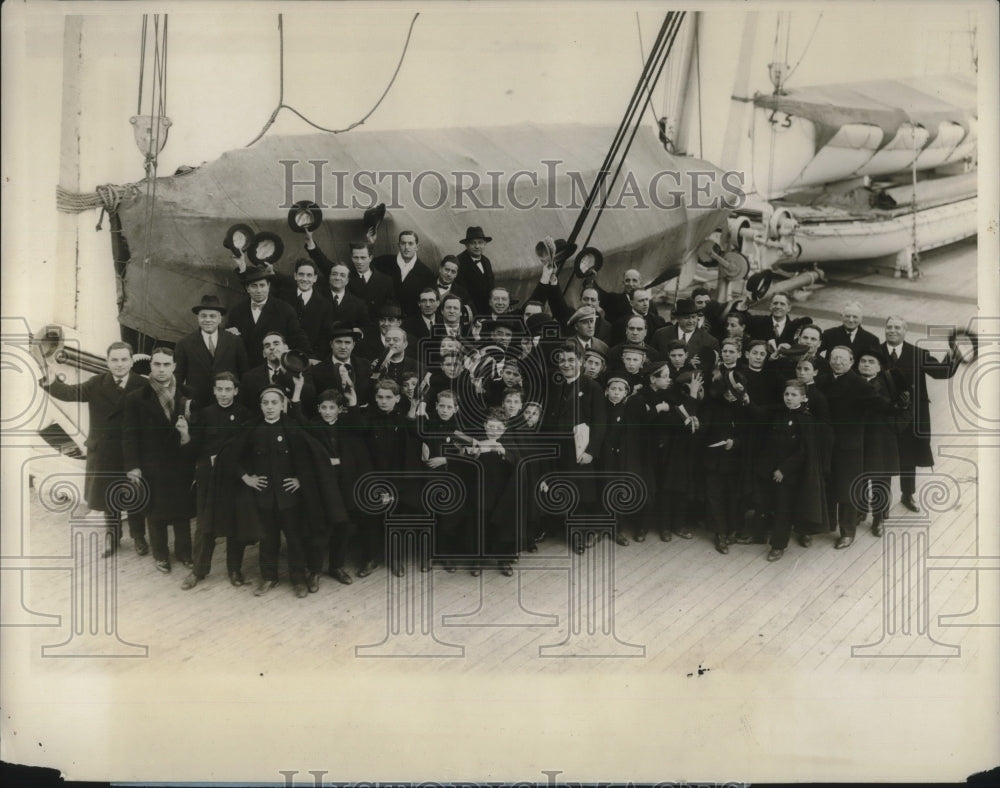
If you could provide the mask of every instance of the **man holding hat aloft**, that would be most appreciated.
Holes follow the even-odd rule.
[[[192,390],[195,403],[200,407],[211,405],[214,401],[213,389],[216,374],[220,372],[232,372],[238,380],[250,369],[245,344],[230,333],[218,330],[227,311],[216,295],[203,295],[199,304],[192,307],[192,311],[197,317],[199,329],[179,339],[174,348],[175,376],[179,382]]]

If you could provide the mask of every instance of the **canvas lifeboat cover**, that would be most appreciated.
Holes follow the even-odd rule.
[[[234,271],[234,261],[223,243],[228,227],[240,223],[281,236],[285,250],[276,270],[291,274],[296,258],[304,257],[303,236],[288,228],[288,209],[298,200],[312,200],[321,206],[324,220],[313,236],[330,259],[349,260],[349,241],[364,239],[363,210],[384,202],[388,209],[375,244],[374,254],[395,253],[397,232],[410,228],[420,235],[419,257],[434,268],[444,255],[460,253],[467,226],[481,226],[493,240],[487,250],[499,281],[510,286],[515,297],[525,298],[541,271],[532,249],[542,237],[568,237],[613,138],[615,128],[580,125],[381,131],[265,137],[249,148],[234,150],[196,169],[155,180],[155,191],[140,184],[139,195],[118,210],[130,255],[122,270],[120,322],[158,340],[173,341],[193,329],[190,306],[212,292],[230,307],[245,296]],[[623,268],[636,267],[650,280],[667,269],[679,269],[698,242],[723,223],[729,208],[738,203],[738,182],[706,161],[667,154],[651,129],[640,129],[591,243],[601,249],[606,260],[598,280],[610,290],[618,286]]]

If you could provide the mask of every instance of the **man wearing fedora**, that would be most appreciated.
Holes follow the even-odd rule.
[[[277,298],[271,296],[270,288],[273,275],[267,269],[256,269],[248,272],[242,280],[249,298],[233,308],[228,317],[226,330],[242,339],[250,364],[258,363],[261,359],[261,351],[265,334],[274,331],[280,333],[293,348],[309,353],[309,341],[299,322],[293,307]],[[252,401],[251,406],[256,407],[257,403]]]
[[[465,237],[459,241],[466,247],[457,257],[459,269],[456,283],[466,289],[469,294],[474,312],[478,314],[491,314],[489,301],[491,292],[495,286],[495,279],[491,261],[484,253],[487,245],[493,238],[485,234],[481,226],[471,226],[467,228]]]
[[[263,336],[262,345],[264,362],[250,370],[242,377],[239,388],[241,401],[246,407],[252,410],[259,404],[260,393],[267,388],[273,386],[282,389],[288,398],[292,397],[295,387],[295,378],[301,375],[305,380],[298,400],[304,416],[310,419],[315,413],[316,390],[306,356],[300,351],[290,352],[285,338],[280,332],[272,331]]]
[[[250,368],[246,349],[242,341],[230,333],[218,330],[227,311],[216,295],[203,295],[199,304],[194,305],[191,311],[196,315],[199,328],[178,340],[174,348],[175,376],[179,382],[192,390],[195,403],[200,407],[211,405],[214,401],[213,392],[215,375],[220,372],[232,372],[239,380]]]
[[[386,337],[387,332],[393,328],[400,328],[402,323],[402,312],[398,305],[391,301],[382,306],[377,313],[378,317],[377,329],[372,329],[366,332],[364,338],[360,343],[359,352],[366,357],[374,361],[381,359],[387,354],[389,347]],[[407,333],[407,355],[415,358],[416,350],[416,339]]]
[[[355,349],[363,336],[361,329],[344,323],[337,323],[328,328],[330,356],[311,369],[313,380],[317,391],[321,393],[329,389],[345,393],[349,383],[356,393],[358,406],[366,406],[372,393],[370,377],[371,360],[355,355]]]
[[[418,299],[422,290],[433,285],[437,277],[425,263],[418,258],[419,236],[413,230],[404,230],[399,233],[397,244],[398,252],[394,255],[382,255],[373,259],[372,268],[390,277],[393,283],[395,300],[400,306],[405,317],[415,316],[418,311]]]
[[[122,510],[114,505],[115,496],[109,495],[109,489],[118,477],[124,480],[126,471],[122,447],[122,433],[126,395],[142,388],[147,384],[141,376],[132,371],[133,359],[132,346],[125,342],[114,342],[108,348],[106,356],[108,371],[78,384],[68,384],[56,379],[54,369],[50,368],[48,378],[39,382],[40,387],[53,398],[62,401],[88,403],[89,427],[86,446],[84,497],[90,509],[103,512],[108,526],[108,538],[103,557],[109,557],[116,549],[120,538]],[[145,518],[141,512],[128,512],[129,534],[133,538],[135,551],[142,557],[150,551],[145,536]]]
[[[694,301],[690,299],[679,299],[672,312],[673,324],[659,329],[652,337],[651,343],[658,352],[666,354],[668,344],[675,340],[683,342],[692,364],[705,371],[711,371],[716,364],[719,345],[718,340],[705,329],[697,327],[699,311]]]

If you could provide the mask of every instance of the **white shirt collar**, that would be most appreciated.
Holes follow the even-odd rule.
[[[401,276],[404,280],[408,274],[412,271],[417,261],[416,254],[409,263],[405,261],[399,252],[397,255],[396,261],[401,273]]]

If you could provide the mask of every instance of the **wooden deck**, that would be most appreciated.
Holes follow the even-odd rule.
[[[600,572],[574,574],[563,540],[547,539],[536,555],[524,555],[513,578],[488,570],[478,580],[465,572],[420,574],[411,564],[405,582],[418,584],[411,600],[430,602],[431,637],[387,638],[387,610],[395,599],[385,568],[347,588],[324,576],[319,592],[299,601],[286,579],[264,599],[253,597],[252,584],[236,590],[225,580],[223,547],[217,548],[212,575],[190,592],[179,589],[186,570],[176,564],[172,575],[156,573],[151,557],[137,557],[127,536],[115,564],[118,639],[149,648],[146,658],[42,659],[42,649],[72,639],[71,560],[48,558],[24,574],[23,603],[32,612],[59,617],[57,625],[24,627],[16,635],[30,678],[57,686],[83,678],[114,694],[114,687],[168,688],[172,702],[206,703],[213,687],[245,687],[247,703],[258,696],[255,681],[279,677],[315,685],[315,697],[300,689],[301,702],[316,714],[376,680],[405,704],[418,700],[393,682],[400,676],[464,695],[466,678],[537,689],[536,677],[572,695],[582,690],[591,704],[611,684],[621,691],[608,706],[640,687],[673,687],[708,676],[729,695],[764,687],[779,698],[821,675],[873,681],[865,687],[890,686],[895,680],[956,681],[976,671],[994,675],[998,636],[997,571],[978,571],[970,562],[980,555],[998,562],[996,524],[979,518],[979,509],[995,502],[995,465],[982,477],[978,462],[996,463],[996,449],[979,450],[974,436],[961,435],[949,403],[948,382],[930,382],[937,463],[933,471],[951,491],[941,510],[927,516],[927,637],[898,638],[878,657],[862,656],[855,648],[885,640],[884,539],[874,538],[863,524],[851,549],[834,551],[832,535],[817,537],[808,550],[792,542],[782,561],[766,563],[766,545],[733,546],[728,556],[717,555],[706,532],[663,544],[655,536],[620,549],[607,541],[600,550],[613,550],[613,637],[570,635],[570,587],[588,589]],[[912,294],[857,295],[867,307],[865,325],[878,333],[885,314],[925,315],[924,298],[942,311],[919,322],[965,322],[973,307],[934,301],[936,266],[959,267],[945,258],[926,262],[927,276],[911,285]],[[66,515],[47,512],[32,489],[23,555],[69,557],[71,547]],[[815,779],[857,774],[857,752],[849,767],[837,763],[798,775]],[[900,505],[895,485],[888,533],[903,523],[921,528]],[[257,579],[256,548],[248,549],[244,565],[249,580]],[[502,703],[477,683],[478,709]],[[839,283],[825,298],[839,305],[849,286]],[[972,298],[968,279],[948,291]],[[332,766],[319,761],[289,765],[303,769]],[[949,657],[930,655],[941,645],[954,647]],[[757,780],[789,774],[757,769]],[[583,768],[587,777],[622,775]],[[742,716],[722,728],[751,725]],[[586,685],[563,684],[576,676],[588,678]],[[608,610],[597,593],[593,603],[599,612]],[[548,764],[534,762],[531,780]],[[836,683],[821,692],[836,700]],[[587,561],[598,561],[602,552],[589,551]],[[412,657],[429,651],[440,658]],[[211,717],[214,707],[196,706]],[[655,693],[642,701],[656,706]],[[749,738],[768,736],[757,728]],[[520,722],[533,731],[534,719]]]

